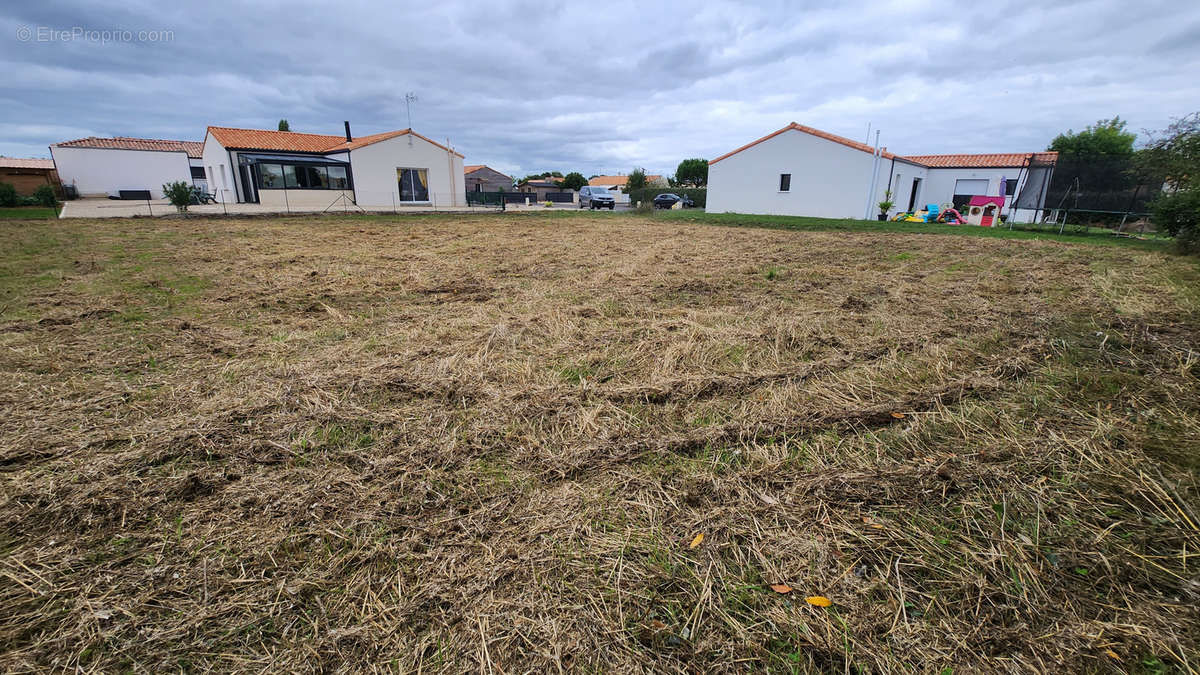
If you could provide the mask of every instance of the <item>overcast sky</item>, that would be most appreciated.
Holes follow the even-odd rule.
[[[1172,119],[1200,109],[1200,3],[1193,0],[1055,2],[960,1],[830,2],[504,2],[258,2],[58,2],[4,2],[0,20],[0,155],[46,157],[50,143],[94,135],[203,140],[207,124],[273,129],[282,116],[294,131],[339,134],[347,118],[356,136],[408,126],[403,94],[414,91],[413,129],[464,152],[467,164],[485,164],[516,175],[545,170],[624,174],[637,165],[669,175],[683,157],[714,157],[795,121],[864,141],[869,123],[882,130],[881,143],[899,154],[1042,150],[1056,133],[1119,114],[1136,131],[1164,128]],[[70,35],[73,29],[132,32],[105,42],[100,35]]]

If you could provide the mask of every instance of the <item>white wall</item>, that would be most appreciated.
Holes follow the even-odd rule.
[[[457,155],[415,136],[406,134],[350,151],[350,160],[353,174],[355,199],[358,205],[368,209],[389,209],[396,205],[403,205],[400,200],[396,168],[426,168],[430,201],[434,207],[451,206],[465,206],[465,185],[463,173],[463,159]]]
[[[206,136],[203,148],[202,159],[209,191],[214,194],[218,202],[235,203],[239,201],[237,189],[234,184],[236,177],[236,153],[230,153],[210,134]],[[225,169],[222,176],[222,165]],[[231,164],[231,154],[233,155]]]
[[[1013,196],[1006,196],[1006,203],[1001,213],[1009,215],[1018,221],[1024,221],[1032,217],[1032,212],[1012,212],[1012,201],[1023,189],[1028,174],[1022,171],[1020,166],[1014,167],[988,168],[930,168],[929,173],[929,182],[931,199],[939,204],[951,202],[955,193],[955,187],[958,180],[987,180],[986,196],[1002,194],[1001,179],[1019,179],[1017,190]]]
[[[932,194],[929,187],[928,168],[897,159],[894,163],[890,160],[886,160],[887,167],[884,172],[885,190],[889,174],[891,178],[890,189],[892,193],[890,200],[895,203],[888,215],[892,215],[907,210],[914,191],[914,179],[920,179],[920,183],[916,188],[916,200],[914,204],[914,209],[919,210],[928,202],[927,197]],[[882,196],[879,201],[883,200]]]
[[[861,219],[865,214],[874,158],[871,154],[794,129],[780,134],[709,166],[707,211]],[[875,191],[871,199],[871,217],[879,211],[874,204],[882,200],[887,187],[891,160],[881,157]],[[791,173],[790,192],[778,191],[781,173]]]
[[[354,191],[344,190],[321,189],[317,190],[299,189],[264,189],[258,191],[260,204],[277,208],[282,211],[292,208],[303,209],[325,209],[331,207],[336,201],[338,205],[331,210],[342,211],[341,197],[348,199],[350,204],[354,203]]]
[[[150,151],[52,146],[51,151],[59,175],[64,185],[75,185],[79,196],[103,196],[118,190],[149,190],[154,199],[163,198],[162,185],[169,182],[182,181],[192,184],[189,160],[185,152]]]

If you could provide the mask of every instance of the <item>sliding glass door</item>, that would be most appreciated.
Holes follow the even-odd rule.
[[[427,169],[403,168],[397,168],[397,175],[399,187],[400,202],[424,202],[429,201],[429,196],[427,178]]]

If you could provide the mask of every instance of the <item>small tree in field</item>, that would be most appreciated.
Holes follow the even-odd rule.
[[[162,189],[169,202],[176,207],[178,212],[186,212],[193,196],[192,186],[186,182],[182,181],[174,182],[163,184]]]
[[[646,187],[646,174],[644,168],[634,168],[628,176],[626,185],[623,191],[627,193],[642,189]]]

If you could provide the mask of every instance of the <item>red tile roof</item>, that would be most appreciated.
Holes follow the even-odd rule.
[[[899,156],[882,149],[881,156],[886,159],[896,159],[921,165],[930,168],[989,168],[1020,167],[1030,158],[1045,161],[1055,161],[1058,152],[929,155],[911,156]],[[713,164],[783,133],[792,130],[800,131],[868,153],[874,153],[872,146],[793,122],[787,126],[730,152],[711,160],[709,164]]]
[[[1020,167],[1029,159],[1041,161],[1056,161],[1058,153],[1050,150],[1050,152],[1026,153],[955,154],[908,156],[902,158],[932,168],[991,168]]]
[[[806,133],[868,153],[873,154],[875,149],[865,144],[843,137],[793,122],[783,128],[709,161],[710,165],[715,163],[788,131],[794,130]],[[893,159],[895,155],[884,150],[881,154],[885,159]]]
[[[486,167],[483,165],[465,165],[464,168],[464,175],[472,173]]]
[[[258,130],[209,126],[207,131],[223,146],[230,149],[325,153],[356,149],[396,137],[409,134],[462,157],[463,155],[409,129],[398,130],[354,138],[348,143],[343,135],[312,134],[286,131]]]
[[[597,176],[589,180],[588,185],[593,186],[625,186],[628,180],[628,175],[607,175],[605,176]],[[647,183],[663,179],[661,175],[645,175]]]
[[[53,160],[49,159],[18,158],[0,157],[0,168],[33,169],[52,170],[56,168]]]
[[[124,137],[101,138],[97,136],[53,144],[53,147],[69,147],[153,151],[176,152],[186,152],[187,156],[198,158],[202,156],[203,146],[202,142]]]

